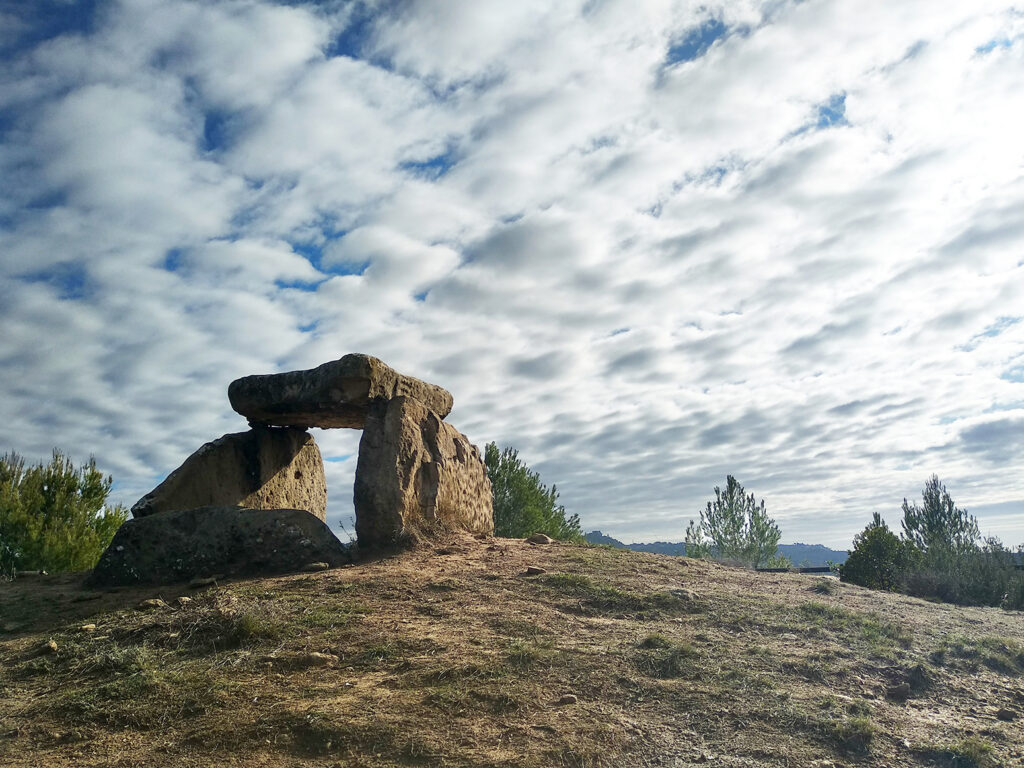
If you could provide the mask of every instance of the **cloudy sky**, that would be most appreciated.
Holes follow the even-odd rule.
[[[91,454],[115,478],[117,500],[132,504],[203,442],[246,426],[227,404],[226,387],[236,376],[306,368],[358,350],[449,389],[456,398],[450,420],[476,442],[515,446],[585,524],[626,540],[678,539],[728,472],[765,501],[789,540],[845,547],[876,509],[895,524],[903,497],[916,498],[933,472],[989,532],[1016,546],[1024,532],[1024,7],[984,0],[807,0],[514,2],[188,2],[181,0],[0,2],[0,448],[43,460],[56,445],[81,462]],[[327,466],[333,522],[349,516],[358,431],[316,432]]]

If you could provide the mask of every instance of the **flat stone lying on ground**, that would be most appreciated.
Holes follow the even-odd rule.
[[[363,428],[372,402],[404,396],[418,401],[443,418],[449,414],[453,405],[452,395],[443,388],[397,372],[375,357],[361,354],[350,354],[312,369],[275,374],[246,376],[229,384],[228,394],[232,408],[253,423],[279,426],[333,428]]]
[[[435,531],[458,530],[486,534],[493,534],[493,497],[485,466],[476,447],[464,436],[424,404],[410,397],[397,397],[371,407],[360,443],[354,490],[357,539],[361,548],[385,547],[428,536]]]
[[[209,506],[237,506],[255,509],[304,509],[321,520],[326,520],[327,491],[321,454],[312,436],[301,429],[257,427],[247,432],[227,434],[202,446],[153,490],[140,499],[132,508],[133,516],[137,518],[163,512]]]
[[[337,566],[351,561],[350,553],[321,520],[304,510],[286,509],[251,509],[227,506],[217,506],[167,512],[129,520],[123,524],[93,570],[88,582],[95,587],[135,584],[165,584],[184,581],[213,574],[251,575],[297,572],[313,560]]]

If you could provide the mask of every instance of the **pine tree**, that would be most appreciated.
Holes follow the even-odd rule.
[[[94,458],[79,469],[57,449],[49,463],[26,467],[23,459],[14,453],[4,455],[0,461],[0,574],[9,574],[15,570],[46,570],[55,572],[87,569],[92,567],[129,513],[123,506],[108,506],[106,502],[113,480],[97,470]]]
[[[902,509],[904,516],[902,524],[905,539],[922,552],[942,552],[957,555],[976,550],[980,536],[977,520],[966,511],[957,508],[948,492],[937,476],[933,474],[926,484],[922,494],[923,506],[911,505],[904,499]]]
[[[564,506],[557,503],[559,495],[556,486],[548,487],[541,482],[538,473],[534,472],[520,459],[516,450],[508,447],[500,451],[495,442],[490,442],[485,446],[485,464],[492,487],[494,503],[495,535],[503,537],[516,538],[528,536],[534,533],[544,533],[556,539],[577,541],[583,538],[579,518],[576,514],[567,516]]]
[[[758,504],[753,494],[746,495],[744,489],[732,475],[728,475],[724,493],[719,487],[714,488],[716,499],[708,502],[705,510],[700,513],[700,524],[692,520],[686,532],[686,554],[693,557],[712,557],[729,562],[735,562],[754,567],[789,563],[785,558],[777,558],[776,554],[781,532],[774,520],[767,515],[764,499]]]

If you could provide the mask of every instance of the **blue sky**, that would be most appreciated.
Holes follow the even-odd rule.
[[[514,445],[586,525],[625,540],[681,539],[687,524],[730,473],[765,502],[788,540],[845,546],[876,509],[895,524],[903,497],[915,498],[933,472],[991,533],[1014,545],[1024,542],[1024,167],[1016,105],[1024,88],[1024,14],[1006,2],[613,2],[230,2],[56,0],[3,6],[0,17],[0,349],[0,448],[41,460],[57,445],[81,461],[91,454],[116,478],[118,499],[131,504],[205,441],[246,427],[226,402],[226,384],[240,375],[308,367],[360,350],[450,389],[457,404],[449,419],[475,442]],[[315,433],[326,460],[332,520],[349,516],[358,432],[334,430]]]

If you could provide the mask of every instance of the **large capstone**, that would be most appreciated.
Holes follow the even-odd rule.
[[[322,521],[326,519],[327,490],[321,454],[312,436],[302,429],[258,427],[246,432],[228,434],[202,446],[152,491],[140,499],[131,509],[136,518],[165,512],[207,506],[235,506],[256,509],[303,509]]]
[[[349,354],[338,360],[326,363],[314,369],[266,375],[254,375],[237,379],[229,385],[228,394],[232,408],[254,424],[300,427],[341,428],[363,428],[372,403],[402,397],[414,399],[443,418],[451,411],[453,400],[451,394],[441,387],[398,373],[377,358],[361,354]]]
[[[214,575],[256,575],[299,571],[313,561],[335,566],[351,561],[350,553],[322,521],[305,510],[287,509],[249,509],[230,506],[219,506],[169,512],[129,520],[123,524],[93,570],[88,582],[97,586],[140,584],[166,584]]]
[[[494,528],[492,490],[479,451],[467,438],[421,402],[409,397],[398,397],[376,404],[369,412],[360,443],[354,490],[357,539],[362,548],[386,547],[447,530],[464,530],[469,532],[491,534]]]

